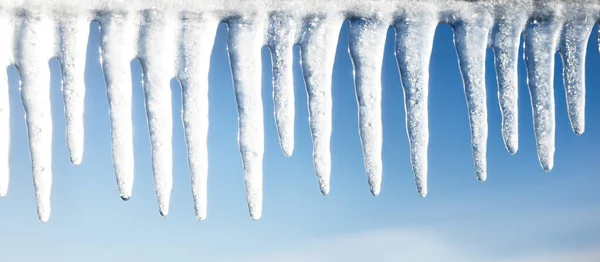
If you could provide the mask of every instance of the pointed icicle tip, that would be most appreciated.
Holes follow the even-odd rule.
[[[251,210],[250,214],[250,218],[255,221],[258,220],[260,220],[262,215],[261,212],[258,212]]]
[[[291,157],[293,154],[294,149],[293,145],[282,145],[282,149],[283,153],[286,157]]]
[[[160,205],[159,208],[159,213],[163,218],[167,217],[169,210],[168,206],[162,205]]]
[[[426,197],[428,192],[427,191],[426,189],[420,189],[419,191],[419,195],[421,198],[425,198]]]
[[[47,223],[49,220],[49,214],[40,214],[39,217],[39,221],[42,223]]]
[[[373,196],[378,196],[380,193],[380,187],[378,186],[372,186],[371,188],[370,186],[370,191]]]
[[[320,191],[322,195],[328,195],[330,192],[330,186],[328,185],[324,185],[320,187]]]
[[[124,201],[126,201],[130,200],[131,196],[130,195],[126,195],[122,194],[121,196],[120,194],[120,198]]]
[[[487,179],[487,175],[485,174],[478,174],[477,178],[479,182],[485,182]]]
[[[518,147],[516,146],[507,146],[506,148],[509,154],[511,155],[515,155],[517,153],[518,149]]]
[[[75,166],[77,166],[81,165],[82,161],[82,159],[78,157],[71,157],[71,163]]]
[[[581,126],[573,126],[573,130],[575,134],[575,135],[579,136],[583,135],[583,134],[585,130],[585,128]]]

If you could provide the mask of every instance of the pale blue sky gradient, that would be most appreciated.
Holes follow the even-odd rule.
[[[135,160],[135,183],[132,199],[126,203],[120,200],[111,161],[109,120],[106,93],[98,57],[99,28],[92,23],[86,75],[85,153],[82,166],[71,166],[66,145],[59,70],[56,61],[52,61],[52,101],[54,122],[52,215],[48,224],[39,223],[36,213],[29,154],[16,70],[9,68],[12,127],[11,182],[8,195],[0,201],[0,261],[8,261],[328,261],[600,261],[600,120],[600,77],[597,73],[600,66],[596,27],[590,38],[586,65],[587,95],[586,133],[580,138],[573,134],[567,116],[559,55],[557,61],[555,82],[557,129],[556,160],[554,170],[547,175],[537,161],[524,62],[519,60],[519,152],[511,157],[502,143],[493,56],[489,48],[486,66],[489,116],[488,182],[477,182],[472,161],[467,110],[450,27],[445,25],[438,26],[431,62],[430,100],[429,194],[424,200],[418,196],[409,160],[402,91],[393,51],[394,31],[388,30],[383,69],[384,172],[381,196],[373,197],[369,192],[363,166],[350,58],[347,51],[349,22],[341,30],[333,76],[332,187],[328,197],[320,194],[314,173],[304,85],[295,49],[296,134],[294,155],[287,159],[280,150],[273,117],[270,59],[267,48],[263,49],[263,100],[265,113],[264,200],[263,219],[251,221],[246,207],[242,167],[237,144],[237,115],[226,48],[227,30],[224,23],[219,28],[212,57],[210,77],[209,186],[208,219],[199,223],[194,217],[186,153],[180,116],[181,92],[177,82],[173,80],[174,154],[174,183],[169,216],[164,219],[159,216],[153,185],[150,151],[139,64],[133,63],[133,109]]]

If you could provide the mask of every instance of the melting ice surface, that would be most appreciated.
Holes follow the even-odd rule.
[[[161,215],[167,216],[172,185],[172,111],[169,82],[175,76],[181,81],[183,96],[183,117],[196,215],[199,220],[207,216],[208,125],[208,74],[215,33],[220,22],[227,22],[229,29],[228,48],[239,118],[239,146],[243,163],[248,205],[252,219],[260,219],[262,210],[262,161],[264,149],[263,107],[260,93],[261,81],[261,47],[270,47],[273,64],[273,94],[276,124],[283,153],[290,157],[294,147],[294,106],[292,64],[292,46],[300,45],[302,68],[307,91],[314,164],[321,192],[326,195],[330,191],[332,110],[332,72],[340,27],[345,20],[351,20],[349,48],[354,67],[355,87],[359,111],[359,128],[368,182],[372,194],[379,195],[382,175],[381,71],[386,32],[390,26],[396,29],[395,52],[405,97],[406,121],[411,161],[419,194],[424,197],[427,193],[428,106],[429,64],[436,26],[441,22],[452,26],[469,115],[473,156],[477,179],[486,180],[486,147],[488,135],[485,75],[486,48],[493,48],[499,89],[498,98],[502,113],[502,134],[508,153],[515,154],[518,148],[517,65],[521,35],[524,40],[524,55],[534,117],[534,128],[540,165],[548,172],[553,168],[555,144],[555,110],[553,92],[554,54],[559,52],[563,61],[563,75],[571,124],[576,135],[584,132],[586,46],[592,27],[600,20],[600,3],[594,0],[554,1],[514,0],[425,0],[421,1],[399,0],[223,0],[94,0],[84,1],[0,0],[0,63],[5,67],[16,64],[21,76],[21,94],[25,110],[38,212],[41,222],[49,220],[52,177],[52,123],[49,94],[50,84],[49,59],[57,57],[61,65],[68,148],[74,165],[81,163],[83,152],[83,123],[85,88],[83,79],[89,24],[93,19],[101,25],[101,59],[109,102],[114,168],[121,196],[125,201],[131,197],[133,184],[133,148],[132,141],[130,60],[139,58],[144,72],[144,89],[151,144],[155,187]],[[6,70],[0,70],[0,138],[3,142],[0,151],[0,196],[6,196],[9,182],[9,108]]]

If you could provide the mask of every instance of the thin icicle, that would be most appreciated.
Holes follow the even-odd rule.
[[[140,45],[140,60],[144,71],[143,78],[143,85],[148,125],[151,140],[152,162],[154,177],[155,189],[161,216],[167,216],[168,212],[173,181],[172,174],[172,128],[173,124],[170,81],[175,74],[176,44],[176,34],[177,26],[175,22],[176,16],[170,15],[155,10],[151,10],[144,13],[144,21],[141,34]]]
[[[101,61],[106,83],[111,125],[112,158],[120,195],[123,200],[127,200],[131,197],[134,179],[134,161],[132,119],[132,86],[130,62],[136,54],[138,32],[136,25],[137,17],[131,14],[115,14],[99,18],[102,30],[101,45]]]
[[[306,25],[305,33],[300,43],[301,51],[301,63],[308,96],[309,118],[310,125],[313,142],[313,159],[320,188],[322,194],[328,194],[330,190],[330,179],[331,165],[330,144],[332,128],[332,75],[335,56],[339,33],[343,21],[342,17],[335,15],[318,15],[309,19]]]
[[[21,92],[26,118],[33,175],[37,204],[38,215],[41,222],[47,222],[51,212],[50,199],[52,184],[52,139],[53,127],[50,98],[50,70],[48,64],[49,59],[55,55],[54,25],[52,20],[45,16],[30,13],[23,16],[19,34],[16,64],[20,71],[22,83]]]
[[[546,20],[535,20],[526,27],[525,34],[524,53],[527,70],[528,82],[532,105],[534,128],[539,161],[543,169],[548,172],[553,168],[555,147],[555,106],[553,85],[555,60],[553,55],[556,54],[561,22],[557,18],[553,17]]]
[[[521,34],[526,23],[527,17],[523,14],[509,10],[502,9],[495,28],[492,43],[495,59],[495,64],[497,76],[498,94],[498,99],[502,116],[502,137],[507,151],[511,154],[515,154],[518,150],[518,57]]]
[[[260,219],[262,212],[262,202],[263,198],[262,189],[262,165],[264,150],[264,136],[263,109],[261,93],[261,48],[263,44],[263,28],[261,22],[241,19],[237,19],[229,22],[229,30],[228,49],[238,113],[239,129],[238,137],[244,172],[244,177],[246,188],[246,197],[250,215],[252,219]]]
[[[273,84],[274,113],[281,147],[284,153],[288,157],[292,155],[294,148],[294,128],[295,114],[293,76],[292,66],[293,60],[293,50],[292,48],[296,38],[296,21],[289,16],[279,14],[275,14],[270,17],[268,41],[268,46],[270,47],[272,60]]]
[[[589,16],[585,15],[585,10],[580,10],[580,15],[573,19],[566,22],[563,28],[560,49],[561,56],[563,63],[563,81],[566,94],[568,112],[572,128],[575,134],[579,135],[583,134],[585,127],[585,60],[588,40],[595,21]]]
[[[182,116],[188,153],[192,190],[196,217],[200,220],[205,219],[207,214],[207,193],[208,161],[207,142],[209,123],[208,77],[212,50],[219,21],[213,18],[190,15],[185,15],[182,24],[182,63],[178,73],[182,88],[183,96],[183,112]]]
[[[418,193],[424,198],[427,194],[428,146],[429,139],[428,110],[429,66],[435,32],[438,21],[437,15],[429,11],[423,11],[396,23],[396,47],[395,52],[399,69],[401,74],[401,79],[405,98],[406,126],[407,134],[409,139],[411,164],[415,177]]]
[[[84,15],[77,16],[67,15],[63,15],[60,22],[59,31],[60,50],[58,56],[61,65],[62,77],[62,88],[66,121],[66,138],[71,157],[71,162],[75,165],[81,164],[84,147],[84,113],[85,91],[84,76],[86,55],[88,40],[90,18]]]
[[[378,195],[380,192],[382,176],[382,143],[383,135],[381,115],[381,74],[385,42],[387,30],[389,26],[378,19],[360,19],[352,22],[349,35],[349,51],[352,58],[354,68],[355,88],[358,103],[359,129],[365,165],[365,169],[367,176],[370,190],[373,195]]]
[[[492,17],[482,13],[478,18],[472,21],[468,20],[459,22],[454,26],[454,40],[459,62],[459,66],[463,80],[470,122],[472,150],[477,178],[481,181],[485,181],[487,177],[486,171],[487,167],[486,159],[488,131],[487,114],[485,74],[485,66],[486,50],[488,43],[488,36],[493,22]]]
[[[0,142],[3,146],[0,149],[0,197],[5,196],[8,192],[10,169],[9,165],[10,159],[10,148],[11,144],[10,131],[10,115],[9,92],[8,78],[6,68],[12,63],[13,57],[13,46],[14,24],[13,17],[10,15],[3,12],[0,15],[0,34],[4,37],[3,41],[0,41]]]

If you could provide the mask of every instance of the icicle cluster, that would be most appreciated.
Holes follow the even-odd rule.
[[[239,146],[242,158],[250,217],[259,219],[262,211],[262,161],[264,149],[263,107],[261,97],[261,47],[270,47],[273,64],[273,94],[276,121],[282,150],[289,157],[294,149],[294,107],[292,61],[292,46],[297,43],[301,49],[301,63],[307,91],[315,170],[321,191],[324,195],[330,191],[332,111],[332,72],[340,27],[345,20],[351,20],[349,51],[353,61],[360,133],[368,182],[372,194],[379,195],[382,176],[381,70],[387,29],[392,26],[396,30],[395,51],[405,97],[406,121],[411,161],[419,194],[424,197],[427,193],[428,105],[429,65],[436,25],[446,23],[452,26],[469,115],[473,156],[477,178],[483,182],[486,178],[486,157],[488,132],[485,77],[486,48],[493,48],[499,89],[498,96],[502,113],[502,134],[508,153],[515,154],[518,148],[517,65],[520,40],[523,34],[528,83],[531,96],[539,161],[546,171],[552,170],[555,146],[555,110],[553,92],[554,53],[561,53],[570,121],[575,134],[584,133],[585,82],[584,71],[586,46],[592,27],[600,20],[600,4],[594,0],[567,1],[503,0],[473,1],[451,0],[370,0],[311,0],[232,0],[220,1],[198,0],[104,0],[72,1],[0,0],[0,62],[3,66],[16,65],[21,75],[21,93],[25,110],[39,218],[46,222],[50,215],[50,199],[52,179],[52,124],[49,95],[50,85],[49,58],[58,57],[62,70],[68,147],[73,165],[81,164],[83,152],[84,71],[89,25],[93,19],[101,25],[101,59],[109,102],[114,166],[121,198],[127,200],[132,196],[134,165],[132,138],[130,60],[138,58],[144,71],[143,84],[151,143],[155,187],[161,215],[167,216],[172,185],[172,110],[169,82],[174,76],[181,82],[183,98],[183,119],[197,219],[205,219],[207,212],[207,158],[209,63],[218,24],[225,21],[229,28],[228,48],[239,117]],[[6,195],[9,181],[9,108],[6,70],[0,70],[0,139],[4,145],[0,151],[0,196]]]

